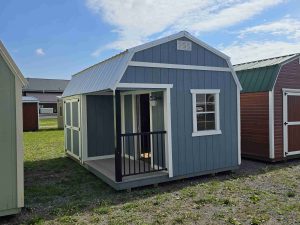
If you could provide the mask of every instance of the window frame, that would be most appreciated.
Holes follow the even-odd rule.
[[[222,134],[220,127],[220,120],[219,99],[220,89],[191,89],[192,99],[192,108],[193,124],[193,128],[192,137],[203,136],[211,135],[215,135]],[[197,121],[196,102],[196,95],[198,94],[211,94],[215,95],[215,111],[214,109],[215,117],[215,129],[211,130],[207,130],[199,131],[197,129]]]

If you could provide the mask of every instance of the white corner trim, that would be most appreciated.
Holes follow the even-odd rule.
[[[27,85],[28,84],[27,80],[26,80],[16,64],[10,55],[2,42],[0,40],[0,53],[14,74],[21,82],[23,87]]]
[[[238,142],[238,165],[241,165],[241,121],[240,104],[240,90],[241,89],[237,88],[237,132],[238,138],[237,136]]]
[[[173,84],[164,84],[148,83],[120,83],[115,87],[118,88],[139,88],[143,89],[141,88],[158,89],[162,89],[173,88]]]
[[[146,62],[130,61],[128,64],[128,66],[141,67],[162,68],[174,69],[193,70],[212,71],[227,72],[231,72],[231,69],[227,67],[218,67],[204,66],[190,65],[178,64],[174,64],[158,63]]]
[[[269,157],[270,159],[274,159],[275,158],[274,141],[274,95],[273,91],[269,91]]]
[[[203,131],[199,131],[195,132],[192,133],[192,137],[205,136],[213,135],[217,135],[222,134],[221,130],[207,130]]]
[[[237,86],[240,90],[241,91],[243,89],[241,85],[237,75],[231,62],[230,59],[227,59],[227,63],[230,69],[231,69],[231,73],[234,79]]]
[[[22,101],[22,84],[19,79],[15,79],[15,92],[16,120],[16,150],[15,148],[16,154],[16,161],[17,189],[17,206],[20,208],[24,206],[24,160],[23,139],[23,117],[22,110],[23,112]]]
[[[165,144],[165,149],[169,150],[168,151],[167,157],[168,169],[169,176],[170,178],[174,176],[173,169],[172,142],[172,133],[171,114],[171,92],[170,88],[167,88],[164,92],[164,110],[166,110],[166,114],[164,111],[164,122],[165,128],[167,132],[167,139],[166,137],[167,142]]]
[[[81,149],[82,153],[81,152],[82,158],[82,164],[88,157],[88,139],[87,122],[87,113],[86,96],[84,95],[82,95],[81,100],[81,121],[81,135],[82,145]]]

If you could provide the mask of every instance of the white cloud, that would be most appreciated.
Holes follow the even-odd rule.
[[[235,43],[227,47],[221,49],[223,52],[231,57],[231,61],[235,64],[252,61],[261,59],[268,58],[285,55],[295,53],[300,53],[300,42],[296,42],[274,41],[265,41],[259,42],[251,41],[244,43]]]
[[[255,33],[253,34],[264,33],[269,33],[273,35],[283,35],[288,38],[291,39],[300,39],[300,20],[299,20],[292,18],[287,17],[280,20],[271,22],[269,23],[262,24],[257,26],[249,27],[241,31],[240,34],[241,37],[245,37],[248,34]]]
[[[41,48],[39,48],[35,50],[35,53],[39,56],[44,56],[45,54],[44,50]]]
[[[129,0],[125,2],[122,0],[86,0],[87,6],[102,17],[106,22],[115,27],[115,31],[118,35],[118,39],[103,48],[99,49],[94,52],[95,56],[99,55],[103,50],[110,48],[121,50],[149,41],[153,35],[157,35],[164,33],[176,32],[180,30],[187,30],[195,34],[202,32],[214,31],[220,29],[232,26],[251,18],[269,7],[277,5],[285,0],[213,0],[184,0],[169,0],[159,1],[147,0],[143,1],[139,0]]]

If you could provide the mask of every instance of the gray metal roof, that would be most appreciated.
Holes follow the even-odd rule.
[[[189,39],[212,52],[229,61],[229,57],[196,38],[185,31],[180,32],[148,43],[147,43],[134,47],[108,59],[92,66],[72,76],[72,78],[64,92],[63,97],[89,93],[98,92],[106,90],[115,90],[116,86],[127,68],[128,64],[132,57],[135,52],[150,48],[163,43],[183,37],[185,37]],[[234,72],[232,74],[239,89],[241,89],[241,87],[237,77]]]
[[[92,66],[72,76],[71,80],[64,92],[63,97],[75,95],[84,93],[88,93],[97,92],[103,90],[113,89],[118,81],[120,77],[125,71],[127,67],[127,64],[130,59],[131,54],[127,50],[113,57]]]
[[[23,89],[23,91],[50,92],[60,92],[62,93],[65,89],[69,82],[69,80],[53,79],[34,78],[26,78],[27,82],[28,80],[28,85],[26,85]]]
[[[234,65],[235,72],[236,71],[247,70],[252,69],[264,67],[276,65],[280,64],[291,59],[300,54],[292,54],[288,55],[277,57],[260,60],[256,61],[250,62]]]
[[[39,101],[36,97],[30,96],[22,96],[22,102],[39,102]]]

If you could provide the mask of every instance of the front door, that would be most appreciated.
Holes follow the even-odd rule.
[[[285,156],[300,154],[300,90],[284,90],[283,95],[283,108],[284,116],[283,120],[284,132],[284,150]]]
[[[80,102],[79,98],[74,98],[69,100],[65,100],[65,135],[66,139],[65,144],[65,149],[74,157],[78,159],[82,158],[81,157],[81,150],[80,145],[81,147],[80,126]]]
[[[140,148],[141,158],[151,158],[151,138],[149,134],[150,130],[150,109],[149,98],[149,94],[140,94],[142,95],[137,95],[137,128],[139,133],[142,133],[141,137],[141,141]]]

